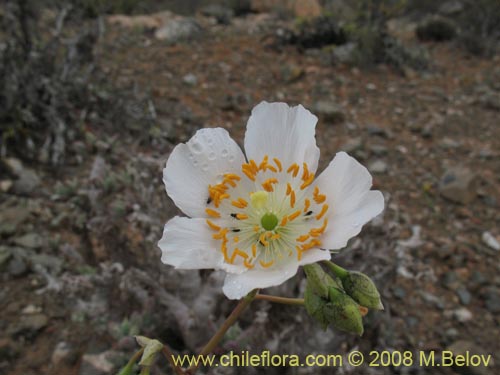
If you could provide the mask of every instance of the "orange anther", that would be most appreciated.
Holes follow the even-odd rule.
[[[213,217],[215,218],[219,218],[221,217],[220,213],[212,209],[208,208],[205,209],[205,210],[208,215]]]

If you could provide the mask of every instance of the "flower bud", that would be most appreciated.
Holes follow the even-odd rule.
[[[328,303],[325,312],[326,317],[330,323],[332,325],[336,328],[344,331],[356,333],[361,336],[364,330],[363,326],[361,313],[359,309],[359,305],[351,298],[347,294],[336,288],[329,288],[329,295],[330,303]]]
[[[338,287],[337,282],[329,275],[325,272],[319,264],[315,263],[304,266],[304,270],[306,274],[307,278],[307,285],[311,287],[314,292],[321,297],[328,298],[328,292],[330,287]]]
[[[366,275],[360,272],[354,271],[349,271],[346,277],[342,278],[342,284],[346,293],[362,306],[372,309],[383,310],[384,308],[378,291],[372,280]]]
[[[144,351],[140,360],[139,365],[149,367],[152,363],[157,353],[161,351],[163,347],[163,344],[157,340],[148,338],[143,336],[135,336],[136,340],[140,346],[144,348]]]

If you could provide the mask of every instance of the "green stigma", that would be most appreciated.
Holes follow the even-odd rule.
[[[270,213],[266,213],[261,219],[261,224],[264,229],[268,231],[270,231],[274,229],[278,224],[278,219],[275,214]]]

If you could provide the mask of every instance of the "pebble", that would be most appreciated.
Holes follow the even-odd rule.
[[[459,322],[464,323],[470,321],[473,317],[473,315],[471,311],[465,308],[460,308],[453,311],[453,315]]]
[[[459,166],[448,169],[442,176],[439,186],[440,194],[445,198],[456,203],[467,204],[473,201],[476,195],[474,187],[475,176],[469,169]]]
[[[487,232],[483,232],[482,237],[481,236],[483,242],[489,247],[495,250],[500,251],[500,243],[490,232],[486,231]]]
[[[24,248],[34,249],[39,248],[43,245],[43,238],[39,235],[36,233],[28,233],[20,237],[15,238],[13,242],[17,245]]]
[[[155,37],[160,40],[164,41],[168,43],[177,43],[177,42],[191,39],[200,34],[202,30],[202,28],[195,19],[186,17],[169,20],[169,21],[155,31]]]
[[[336,103],[331,100],[320,100],[315,103],[313,107],[313,112],[321,116],[327,121],[334,123],[339,123],[345,121],[346,116],[344,111],[342,107]]]
[[[387,172],[388,168],[387,163],[381,160],[377,160],[368,165],[368,169],[371,173],[378,174],[383,174]]]
[[[187,74],[183,77],[183,81],[186,85],[191,86],[196,86],[198,82],[197,78],[194,74],[190,73],[188,74]]]
[[[468,305],[471,301],[471,295],[470,293],[465,287],[461,286],[456,291],[457,294],[461,303],[464,305]]]
[[[73,361],[72,360],[73,354],[74,354],[70,346],[67,342],[62,341],[57,344],[51,356],[51,360],[52,364],[53,365],[57,367],[61,364],[68,364]]]

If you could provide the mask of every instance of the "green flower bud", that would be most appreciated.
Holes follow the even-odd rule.
[[[346,293],[362,306],[372,309],[383,310],[384,307],[381,301],[380,295],[373,281],[366,275],[360,272],[354,271],[349,271],[346,277],[342,278],[342,284]]]
[[[139,365],[148,367],[152,365],[154,359],[157,353],[161,351],[163,347],[163,344],[157,340],[148,338],[143,336],[135,336],[136,340],[140,346],[144,348],[144,351],[140,360]]]
[[[351,298],[347,294],[336,288],[330,288],[329,295],[330,303],[328,303],[325,312],[325,316],[334,327],[344,331],[356,333],[361,336],[364,330],[363,326],[361,313],[359,309],[359,305]]]
[[[328,291],[330,287],[339,287],[338,283],[329,275],[325,272],[319,264],[315,263],[314,264],[310,264],[303,267],[307,277],[307,285],[311,287],[313,292],[321,297],[326,298],[328,297]]]

